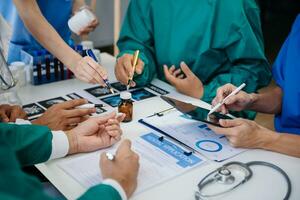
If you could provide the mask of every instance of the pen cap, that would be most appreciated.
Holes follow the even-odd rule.
[[[130,92],[123,92],[120,94],[120,98],[124,100],[128,100],[132,98],[132,96]]]

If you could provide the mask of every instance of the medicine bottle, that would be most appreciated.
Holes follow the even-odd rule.
[[[123,121],[124,122],[128,122],[132,121],[133,117],[133,101],[131,100],[132,96],[130,92],[122,92],[120,95],[121,101],[118,107],[118,112],[124,113],[126,115]]]

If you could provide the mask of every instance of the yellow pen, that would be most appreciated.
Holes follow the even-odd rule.
[[[132,82],[134,73],[136,68],[137,63],[139,58],[139,50],[136,50],[134,54],[133,61],[133,74],[130,78],[129,76],[129,80],[127,86],[127,90],[129,90],[131,82]]]

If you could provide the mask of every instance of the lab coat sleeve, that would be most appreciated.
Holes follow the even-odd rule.
[[[143,86],[151,82],[156,75],[156,68],[157,64],[154,58],[154,43],[152,35],[153,34],[152,25],[150,14],[150,7],[151,1],[132,0],[129,5],[126,16],[124,20],[122,28],[119,39],[117,44],[121,53],[117,56],[120,57],[125,54],[133,54],[135,50],[140,50],[140,58],[144,63],[144,69],[141,75],[136,75],[135,73],[134,79],[138,86]]]
[[[16,153],[16,155],[21,165],[24,166],[31,165],[47,161],[50,157],[52,146],[51,148],[52,134],[48,127],[43,126],[29,125],[24,125],[8,124],[0,123],[0,134],[1,139],[5,141]]]
[[[231,83],[237,87],[243,83],[246,83],[245,91],[250,93],[255,92],[260,88],[268,85],[271,79],[271,74],[269,64],[264,54],[263,37],[260,22],[260,17],[259,10],[254,8],[250,8],[246,10],[247,15],[239,28],[233,27],[231,31],[229,31],[226,41],[229,41],[224,48],[226,55],[230,62],[229,71],[223,72],[221,71],[204,85],[204,93],[202,100],[210,103],[215,96],[217,89],[222,86],[228,83]]]

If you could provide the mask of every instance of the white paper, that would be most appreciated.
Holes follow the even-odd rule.
[[[205,162],[206,159],[202,156],[193,154],[192,157],[181,154],[182,159],[178,159],[172,156],[162,149],[164,149],[171,152],[176,150],[177,151],[176,155],[179,155],[179,146],[166,140],[162,142],[158,140],[156,140],[158,144],[167,144],[162,148],[158,147],[152,144],[148,141],[154,140],[161,135],[157,133],[148,133],[133,141],[132,146],[133,150],[139,154],[140,160],[140,166],[138,178],[138,186],[135,194],[136,194],[152,187],[169,179],[177,176]],[[99,166],[99,161],[102,150],[65,161],[59,164],[62,169],[82,185],[87,188],[101,183],[102,179]],[[114,152],[116,148],[111,148],[105,151]],[[193,163],[192,165],[184,166],[188,163]],[[144,140],[142,137],[149,138]]]
[[[220,161],[230,158],[246,150],[244,149],[235,148],[231,147],[226,137],[215,133],[207,127],[205,123],[191,119],[184,115],[178,111],[173,111],[161,117],[156,116],[144,119],[145,122],[151,125],[172,136],[190,147],[194,149],[211,160]]]

